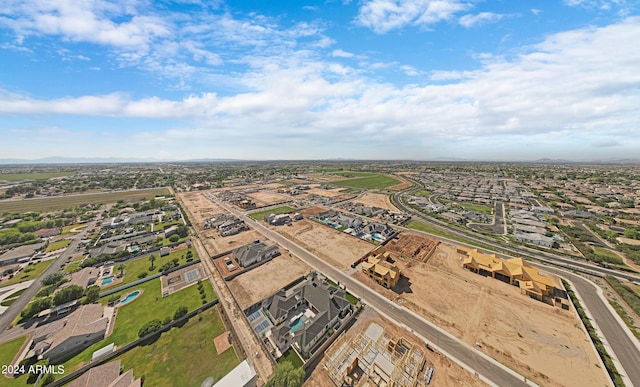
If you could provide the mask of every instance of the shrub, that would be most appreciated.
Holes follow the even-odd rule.
[[[159,319],[155,319],[148,322],[140,328],[139,332],[138,333],[139,338],[145,337],[146,336],[161,329],[162,325],[162,323]]]
[[[145,278],[146,276],[147,278],[148,272],[142,272],[138,274],[138,278],[141,279]]]
[[[167,324],[171,323],[172,320],[170,316],[168,316],[163,320],[162,324],[164,325],[168,325]]]
[[[63,279],[64,275],[64,273],[60,272],[55,272],[49,274],[43,278],[42,283],[45,286],[47,286],[55,284],[59,282]]]
[[[169,239],[169,241],[173,243],[178,242],[178,240],[181,238],[176,234],[172,235]]]
[[[174,320],[177,320],[184,316],[188,313],[188,310],[186,306],[179,306],[174,315]]]

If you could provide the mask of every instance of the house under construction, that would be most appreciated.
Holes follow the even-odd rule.
[[[328,371],[329,376],[336,386],[346,387],[347,386],[372,385],[394,387],[413,387],[419,384],[419,377],[425,366],[426,360],[425,354],[419,346],[401,337],[397,338],[393,337],[379,325],[372,322],[365,331],[359,333],[355,338],[346,339],[344,335],[328,348],[325,354],[323,367]]]

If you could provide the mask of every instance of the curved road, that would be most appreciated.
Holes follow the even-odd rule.
[[[42,284],[41,280],[47,275],[61,270],[61,266],[68,258],[77,253],[76,249],[80,240],[84,238],[88,230],[94,227],[95,221],[87,223],[87,224],[83,231],[70,238],[72,242],[66,249],[31,285],[0,317],[0,333],[7,329],[12,322],[35,296],[41,288]]]

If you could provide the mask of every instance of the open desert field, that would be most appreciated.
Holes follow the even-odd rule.
[[[435,387],[483,386],[487,385],[470,373],[443,355],[441,354],[429,351],[423,346],[422,347],[427,359],[431,364],[424,367],[431,366],[435,368],[435,373],[429,385]],[[365,307],[353,326],[343,332],[339,339],[343,338],[347,340],[354,338],[361,332],[365,330],[371,323],[375,323],[383,327],[386,332],[396,337],[402,337],[416,344],[423,343],[420,339],[380,315],[371,309]],[[327,371],[323,367],[325,359],[323,359],[319,365],[315,368],[310,376],[305,382],[304,387],[331,387],[336,386],[329,377]]]
[[[261,207],[279,203],[293,200],[294,197],[286,194],[283,194],[266,190],[245,194],[249,197],[256,203],[256,207]]]
[[[491,278],[486,278],[462,269],[461,259],[452,246],[440,244],[435,253],[426,264],[400,260],[396,261],[403,273],[408,274],[408,281],[404,284],[411,289],[400,294],[380,287],[359,272],[355,276],[372,287],[376,287],[390,298],[424,316],[452,334],[471,345],[480,344],[482,351],[540,385],[580,385],[601,386],[608,385],[605,371],[598,366],[597,356],[574,311],[567,311],[539,302],[521,294],[519,289]]]
[[[305,193],[310,194],[314,194],[322,196],[334,198],[338,198],[344,196],[345,194],[339,191],[345,190],[342,188],[325,189],[319,188],[319,184],[315,187],[311,186],[311,190],[302,191]]]
[[[285,226],[277,227],[276,230],[289,239],[301,245],[309,251],[317,255],[334,266],[343,270],[349,269],[352,263],[375,247],[374,245],[323,225],[311,220],[302,220],[292,223],[291,227]]]
[[[227,211],[223,209],[205,196],[202,191],[198,191],[194,192],[185,192],[176,194],[181,202],[182,200],[183,206],[187,214],[193,225],[199,232],[202,231],[202,226],[205,220],[211,217],[212,215],[220,213],[227,213]],[[218,234],[210,230],[204,230],[210,232],[217,235]]]
[[[277,257],[266,263],[235,278],[227,283],[231,291],[242,309],[244,309],[272,294],[301,276],[311,271],[310,267],[296,257],[281,249],[282,255]]]
[[[400,211],[396,207],[392,205],[389,199],[388,195],[372,193],[368,193],[357,199],[353,202],[358,203],[368,206],[372,206],[385,209],[396,212]]]
[[[390,190],[398,191],[411,187],[412,185],[412,183],[398,176],[396,176],[394,177],[401,181],[402,182],[398,184],[387,188]]]
[[[199,235],[205,235],[206,239],[202,237],[202,241],[205,245],[209,254],[214,255],[228,251],[253,242],[258,239],[264,241],[266,237],[251,228],[250,230],[241,232],[239,234],[223,237],[218,236],[217,231],[207,230]]]

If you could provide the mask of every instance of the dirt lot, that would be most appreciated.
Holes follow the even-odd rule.
[[[343,270],[349,269],[352,263],[375,247],[373,244],[367,242],[320,224],[311,220],[303,220],[293,223],[291,227],[283,226],[274,229],[289,239],[299,244],[309,251],[317,255],[334,266]]]
[[[401,180],[401,183],[387,188],[390,190],[398,191],[401,190],[408,188],[412,186],[412,183],[411,183],[404,179],[399,177],[400,176],[394,176],[396,179]]]
[[[359,203],[368,206],[374,206],[380,208],[386,209],[395,212],[400,212],[396,207],[392,205],[389,199],[388,195],[382,194],[368,193],[353,201],[356,203]]]
[[[401,232],[398,236],[390,241],[386,246],[387,250],[393,254],[403,258],[411,259],[422,262],[426,262],[432,255],[439,242],[419,234],[405,232]]]
[[[265,298],[301,276],[311,271],[310,267],[297,258],[281,250],[284,254],[273,259],[267,263],[245,273],[235,278],[227,283],[242,309],[244,309]]]
[[[426,264],[400,260],[396,261],[403,273],[410,273],[403,285],[411,289],[400,294],[381,288],[360,272],[355,274],[356,278],[420,314],[471,345],[481,343],[482,351],[540,385],[581,385],[602,386],[607,385],[605,371],[597,366],[597,356],[581,327],[579,319],[573,311],[567,311],[539,302],[521,294],[519,289],[491,278],[486,278],[462,269],[461,260],[452,246],[440,244],[431,259]]]
[[[486,385],[476,378],[470,373],[446,357],[440,354],[428,351],[423,347],[425,353],[428,361],[432,363],[435,369],[434,376],[429,386],[440,387],[479,386]],[[421,340],[378,314],[374,311],[365,307],[364,311],[359,315],[356,323],[342,334],[347,339],[351,339],[368,327],[370,323],[374,322],[383,327],[385,331],[397,337],[403,337],[412,342],[417,344],[422,342]],[[304,387],[334,387],[335,385],[329,377],[327,372],[323,367],[325,359],[315,368],[310,376],[305,382]]]
[[[275,190],[273,191],[262,190],[257,192],[246,194],[246,196],[251,197],[256,204],[256,207],[261,207],[283,202],[289,201],[294,199],[294,197],[290,195],[275,192]]]
[[[182,201],[185,210],[192,224],[199,232],[202,231],[202,227],[205,220],[211,217],[212,215],[220,213],[228,213],[225,210],[204,196],[203,192],[211,192],[209,191],[199,191],[195,192],[186,192],[177,194],[178,198]]]

